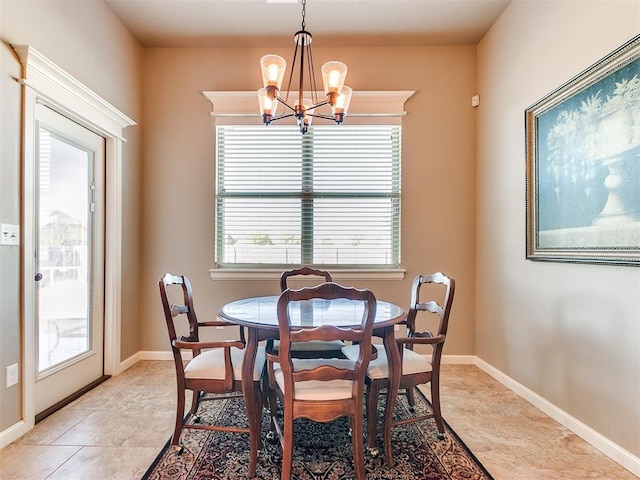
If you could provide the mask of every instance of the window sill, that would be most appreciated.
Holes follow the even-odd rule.
[[[215,268],[209,270],[211,279],[215,281],[224,280],[275,280],[279,279],[283,269],[253,268],[248,269],[230,268]],[[334,280],[339,282],[343,280],[403,280],[405,276],[406,270],[402,269],[331,269],[331,274]]]

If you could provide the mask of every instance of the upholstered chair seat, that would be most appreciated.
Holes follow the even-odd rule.
[[[216,379],[225,379],[225,370],[224,349],[215,349],[213,350],[204,351],[188,362],[184,369],[185,378]],[[242,380],[242,368],[245,350],[234,347],[230,348],[234,379],[238,380]],[[253,375],[253,381],[259,381],[263,372],[263,368],[265,364],[265,347],[258,347]]]
[[[432,371],[432,365],[429,357],[424,356],[406,348],[404,348],[402,355],[403,360],[402,367],[403,374],[413,374]],[[374,345],[377,351],[377,358],[371,360],[367,372],[368,377],[374,379],[389,378],[388,359],[383,345]],[[343,354],[349,359],[353,360],[357,359],[359,352],[359,345],[350,345],[342,349]]]
[[[333,379],[335,380],[325,381],[312,380],[296,382],[294,385],[294,400],[314,400],[321,401],[328,400],[351,399],[353,390],[353,380]],[[355,361],[344,359],[324,359],[320,360],[308,359],[297,359],[293,361],[295,371],[310,370],[322,365],[329,365],[333,367],[354,370],[357,354]],[[284,375],[278,363],[274,363],[274,377],[280,389],[284,389]]]

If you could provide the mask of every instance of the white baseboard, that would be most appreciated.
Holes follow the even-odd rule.
[[[0,432],[0,449],[3,448],[16,440],[29,431],[32,427],[27,424],[23,419],[15,424]]]
[[[137,363],[144,358],[141,357],[141,352],[137,352],[137,353],[131,356],[120,363],[117,374],[119,374],[123,372]]]
[[[454,364],[475,365],[476,363],[476,357],[473,355],[442,355],[442,364]]]
[[[173,353],[170,351],[144,351],[140,352],[141,360],[155,360],[172,361],[174,360]],[[190,360],[192,357],[191,351],[183,350],[182,355],[185,360]]]
[[[120,363],[120,366],[118,374],[123,372],[137,363],[144,360],[163,361],[173,361],[173,356],[171,351],[140,351],[129,357]],[[191,359],[191,353],[186,351],[182,353],[185,360]]]
[[[565,412],[539,395],[529,389],[477,357],[475,357],[475,365],[540,410],[577,435],[617,463],[624,467],[636,476],[640,477],[640,458],[635,456],[591,428]]]
[[[142,351],[138,353],[140,354],[141,360],[160,360],[173,361],[173,355],[171,351]],[[184,351],[183,355],[189,352]]]

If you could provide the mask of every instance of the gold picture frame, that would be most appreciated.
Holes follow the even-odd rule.
[[[526,156],[526,259],[542,261],[629,265],[640,265],[640,34],[525,110]]]

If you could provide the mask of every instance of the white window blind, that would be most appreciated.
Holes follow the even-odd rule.
[[[400,263],[400,162],[401,129],[400,125],[338,126],[313,126],[304,136],[296,126],[226,126],[217,126],[216,235],[216,261],[219,266],[282,266],[306,264],[327,267],[336,266],[381,267],[397,268]]]

